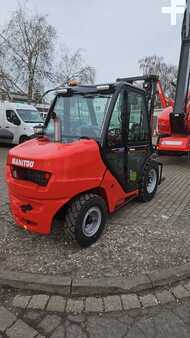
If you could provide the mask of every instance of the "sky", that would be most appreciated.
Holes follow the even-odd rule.
[[[166,62],[178,65],[180,49],[180,36],[182,15],[177,15],[177,26],[171,26],[170,14],[162,14],[162,7],[170,5],[170,0],[29,0],[28,5],[36,12],[47,14],[49,22],[56,28],[58,35],[58,41],[66,45],[73,51],[79,48],[84,49],[84,53],[85,59],[88,64],[96,69],[96,82],[104,82],[113,81],[118,77],[135,76],[139,74],[138,59],[155,54],[159,56],[163,56]],[[4,0],[0,12],[0,27],[6,23],[18,4],[16,0]],[[18,1],[22,5],[22,0]]]

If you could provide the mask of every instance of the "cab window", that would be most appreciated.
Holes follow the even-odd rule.
[[[18,117],[14,111],[12,110],[6,110],[6,115],[7,121],[15,125],[20,125],[21,122],[20,121]]]
[[[148,120],[147,109],[144,96],[135,92],[129,92],[128,95],[128,105],[129,121],[128,142],[131,143],[141,143],[149,141],[149,129]]]
[[[107,134],[107,146],[110,148],[115,147],[115,148],[124,146],[123,145],[122,128],[122,115],[124,99],[124,92],[120,93],[117,99],[110,121]]]

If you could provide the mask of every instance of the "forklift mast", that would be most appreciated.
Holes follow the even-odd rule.
[[[174,107],[174,111],[170,115],[171,126],[172,132],[176,133],[187,132],[186,125],[186,121],[188,113],[187,110],[187,103],[189,87],[190,73],[190,0],[187,0],[186,8],[183,21],[182,28],[182,40],[180,58],[178,71],[177,82],[176,93]]]

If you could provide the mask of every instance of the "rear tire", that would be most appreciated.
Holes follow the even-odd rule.
[[[152,160],[146,163],[144,167],[143,174],[141,182],[140,189],[139,200],[143,202],[146,202],[152,200],[157,191],[159,180],[159,166],[157,162]]]
[[[76,240],[81,247],[87,247],[96,242],[102,233],[105,226],[106,221],[107,211],[106,205],[104,199],[100,196],[96,194],[90,193],[85,193],[74,200],[68,208],[65,215],[64,230],[66,237],[70,240]]]

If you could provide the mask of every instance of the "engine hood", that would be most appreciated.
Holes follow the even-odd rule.
[[[33,169],[59,173],[64,171],[65,176],[67,173],[71,179],[71,177],[76,177],[76,170],[82,167],[84,172],[86,171],[88,167],[90,162],[97,163],[97,170],[100,174],[105,167],[101,158],[99,147],[96,141],[92,140],[80,140],[70,143],[66,144],[49,142],[48,140],[33,139],[15,147],[9,151],[7,162],[8,165],[16,165],[22,167]]]

